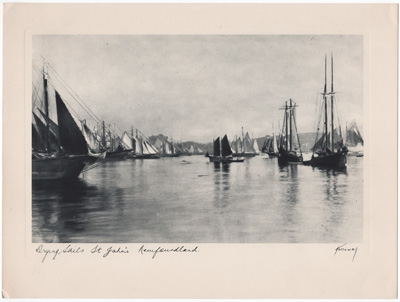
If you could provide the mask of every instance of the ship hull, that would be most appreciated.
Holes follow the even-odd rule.
[[[237,159],[223,157],[213,156],[209,156],[209,161],[212,162],[218,163],[219,162],[226,163],[239,162],[243,162],[244,160],[245,159],[241,159],[237,158]]]
[[[128,150],[125,150],[121,151],[111,151],[106,153],[106,159],[126,159],[128,156],[132,151]]]
[[[82,171],[85,166],[95,162],[97,158],[90,156],[83,155],[85,156],[79,156],[51,157],[32,159],[32,180],[67,180],[76,179]]]
[[[234,157],[254,157],[260,154],[256,153],[235,153],[231,155]]]
[[[347,160],[346,153],[341,151],[339,151],[339,152],[323,156],[313,157],[315,156],[312,157],[310,162],[311,166],[315,167],[336,168],[346,168]]]
[[[141,155],[134,155],[129,158],[133,159],[159,159],[160,157],[159,155],[155,154],[145,154]]]
[[[159,155],[162,157],[178,157],[181,155],[179,153],[175,153],[173,154],[165,154]]]
[[[290,152],[280,152],[278,158],[278,162],[280,165],[295,164],[301,164],[303,161],[303,157],[296,154],[294,154]]]

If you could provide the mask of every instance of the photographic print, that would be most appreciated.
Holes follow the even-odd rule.
[[[363,242],[364,129],[363,124],[364,55],[362,35],[32,35],[32,243],[99,243],[103,242],[136,243],[328,243]]]
[[[395,163],[397,158],[398,6],[390,4],[8,4],[4,4],[3,90],[3,296],[12,298],[237,299],[327,299],[394,298],[397,292],[397,171]]]

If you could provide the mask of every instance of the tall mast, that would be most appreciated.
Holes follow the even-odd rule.
[[[47,72],[45,69],[45,64],[44,62],[43,69],[43,73],[44,93],[44,101],[46,120],[46,130],[45,135],[46,147],[46,151],[49,152],[50,152],[49,130],[49,111],[48,92],[47,73]]]
[[[290,151],[292,151],[293,147],[292,136],[293,138],[293,129],[292,122],[293,116],[292,99],[290,99],[289,114],[290,121],[289,119],[290,125]]]
[[[106,149],[107,145],[106,147],[105,131],[105,123],[103,120],[102,127],[102,143],[104,148]]]
[[[332,137],[331,146],[333,153],[334,151],[334,102],[333,79],[333,57],[331,53],[331,129]]]
[[[242,129],[242,152],[244,155],[245,151],[245,146],[244,137],[243,126]]]
[[[327,58],[325,54],[325,80],[323,97],[324,99],[325,113],[324,117],[325,131],[325,152],[328,147],[329,142],[328,137],[328,125],[327,104],[327,100],[326,96],[327,90]]]
[[[286,151],[288,151],[288,107],[287,102],[286,100],[285,109],[285,127],[286,125],[285,130],[285,143]]]

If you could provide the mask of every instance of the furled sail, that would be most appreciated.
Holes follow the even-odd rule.
[[[63,148],[67,153],[74,154],[87,154],[88,150],[84,136],[75,122],[57,91],[56,92],[56,99],[57,111],[59,130],[59,135],[60,143]]]
[[[213,144],[214,156],[219,156],[221,155],[220,148],[220,137],[218,137],[214,142]]]
[[[221,143],[221,155],[224,157],[232,155],[232,150],[231,150],[227,136],[228,135],[225,135],[222,140]]]

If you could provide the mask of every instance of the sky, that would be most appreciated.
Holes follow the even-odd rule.
[[[43,58],[56,70],[58,74],[90,108],[99,118],[124,130],[137,128],[147,136],[161,133],[176,141],[195,141],[203,143],[211,142],[213,138],[227,134],[230,139],[241,134],[241,127],[253,137],[261,137],[278,131],[278,123],[282,125],[283,111],[278,109],[290,98],[297,103],[297,128],[300,133],[315,131],[316,110],[317,102],[321,102],[321,95],[324,85],[324,56],[332,53],[334,61],[334,85],[343,124],[356,120],[362,132],[363,118],[363,37],[354,35],[176,35],[42,35],[33,37],[33,63],[41,69]],[[72,99],[67,102],[79,112],[76,101]],[[330,75],[328,74],[328,87],[330,87]],[[34,86],[37,81],[33,79]]]

